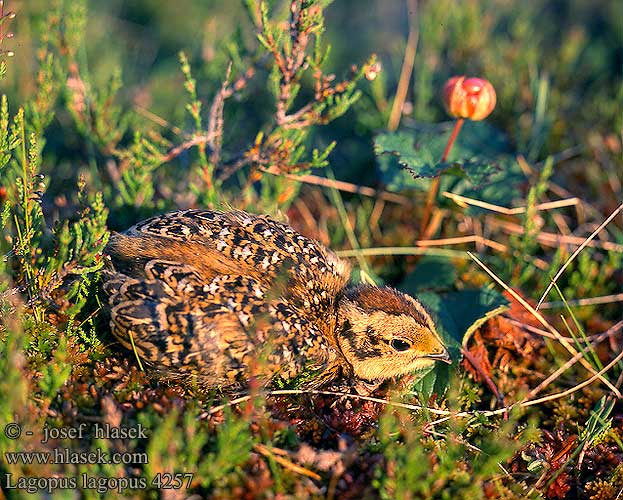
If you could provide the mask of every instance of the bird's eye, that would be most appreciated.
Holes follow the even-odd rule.
[[[394,350],[399,351],[405,351],[411,348],[411,344],[403,340],[399,339],[393,339],[391,342],[391,346]]]

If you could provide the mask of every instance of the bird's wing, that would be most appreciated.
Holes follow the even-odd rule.
[[[237,275],[219,275],[206,283],[195,269],[185,264],[155,258],[146,264],[143,277],[135,278],[113,271],[104,271],[104,288],[109,297],[112,333],[125,347],[136,352],[137,356],[171,378],[196,377],[199,383],[210,386],[231,385],[247,378],[251,366],[257,366],[257,376],[268,379],[278,374],[286,378],[294,377],[310,364],[320,367],[330,358],[331,349],[316,325],[310,322],[282,299],[267,301],[268,290],[253,278]]]
[[[113,234],[106,250],[117,269],[130,275],[140,275],[147,261],[154,258],[170,259],[187,263],[197,270],[206,280],[220,274],[249,276],[269,287],[277,288],[273,293],[287,295],[301,307],[308,307],[312,312],[319,308],[318,317],[333,309],[336,296],[347,285],[350,275],[350,265],[318,242],[300,235],[289,226],[265,216],[252,215],[242,211],[220,212],[194,209],[164,214],[138,223],[123,234]]]
[[[108,294],[111,317],[111,328],[114,335],[126,348],[134,351],[139,358],[158,369],[175,373],[197,371],[202,364],[215,367],[214,380],[219,381],[228,374],[217,370],[223,366],[222,359],[223,339],[227,337],[244,337],[244,331],[237,316],[227,309],[216,304],[208,304],[201,300],[203,287],[194,270],[178,263],[158,260],[148,262],[145,278],[133,278],[117,272],[104,271],[104,290]]]

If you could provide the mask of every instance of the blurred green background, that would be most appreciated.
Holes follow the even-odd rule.
[[[529,1],[492,0],[464,1],[439,0],[412,2],[419,35],[413,78],[402,120],[441,121],[445,117],[438,98],[438,90],[448,76],[464,73],[489,78],[498,92],[499,104],[490,120],[510,135],[518,150],[534,161],[578,144],[620,153],[620,132],[622,123],[623,3],[613,0]],[[224,1],[87,1],[88,17],[86,44],[78,55],[81,75],[94,89],[103,85],[119,67],[123,82],[119,97],[125,107],[145,109],[183,129],[189,125],[184,108],[186,97],[181,90],[183,78],[179,68],[178,53],[182,49],[189,55],[201,98],[208,102],[219,87],[229,60],[240,58],[240,68],[246,63],[245,47],[251,52],[258,42],[242,2]],[[397,0],[369,1],[339,0],[326,9],[326,39],[332,47],[328,66],[341,78],[353,63],[362,64],[372,52],[379,56],[384,71],[374,83],[360,85],[365,95],[347,114],[329,126],[317,129],[314,144],[321,145],[337,139],[337,147],[329,159],[339,178],[370,184],[376,180],[371,143],[371,134],[385,127],[399,76],[408,32],[409,16],[406,2]],[[19,13],[11,28],[17,36],[3,44],[17,53],[2,84],[13,106],[24,102],[32,92],[41,27],[54,2],[31,0],[6,2],[5,9]],[[226,103],[226,139],[232,144],[249,140],[271,105],[265,91],[267,75],[259,73],[239,101]],[[621,162],[595,162],[595,154],[589,154],[580,162],[571,162],[557,172],[565,182],[584,187],[583,196],[604,199],[600,186],[604,173],[621,175]],[[46,170],[68,161],[73,165],[55,170],[57,176],[70,177],[86,158],[78,137],[66,132],[50,133],[46,150]],[[275,10],[287,13],[287,2],[269,2]],[[54,120],[66,126],[70,121],[61,111]],[[612,193],[605,192],[605,201],[613,204]],[[241,50],[232,48],[236,40],[243,41]]]

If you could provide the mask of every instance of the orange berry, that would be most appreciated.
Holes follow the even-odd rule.
[[[475,121],[482,120],[488,116],[493,110],[496,104],[496,95],[494,87],[487,80],[479,78],[467,78],[464,76],[457,76],[449,79],[444,86],[442,93],[442,99],[447,112],[452,116],[459,118],[467,118]]]

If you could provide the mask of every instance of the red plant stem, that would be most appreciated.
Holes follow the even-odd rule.
[[[440,176],[433,178],[429,189],[420,228],[420,239],[427,239],[430,235],[427,234],[429,221],[433,206],[438,193],[440,181]],[[455,123],[453,131],[448,140],[441,159],[441,163],[446,162],[448,156],[464,122],[464,118],[459,118]]]
[[[446,162],[448,156],[456,139],[461,128],[464,122],[464,118],[459,118],[456,122],[452,133],[448,141],[441,159],[441,163]]]

